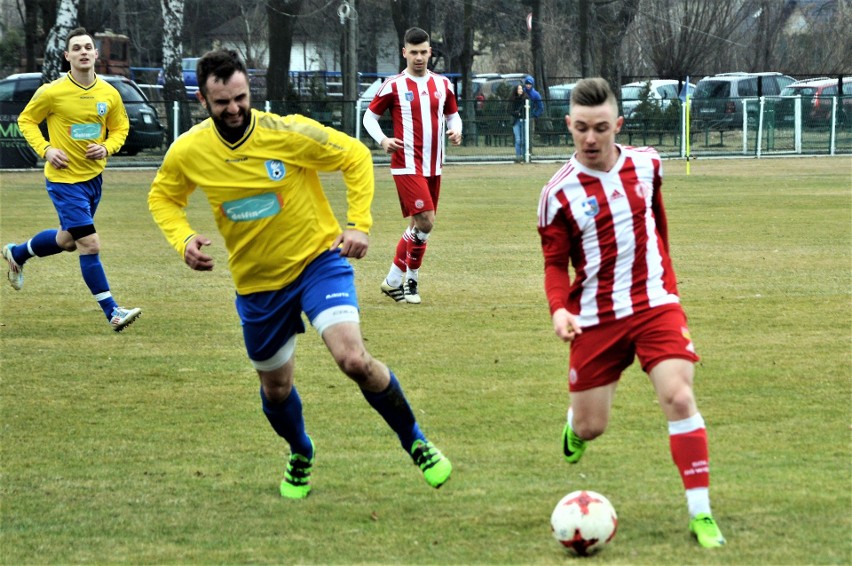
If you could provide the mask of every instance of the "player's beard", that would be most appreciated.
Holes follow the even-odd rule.
[[[208,113],[223,138],[230,142],[234,142],[240,139],[245,132],[250,122],[250,107],[247,111],[241,107],[237,116],[243,117],[239,126],[230,126],[225,119],[213,115],[208,108]]]

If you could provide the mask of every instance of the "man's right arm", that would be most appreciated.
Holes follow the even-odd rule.
[[[368,109],[367,109],[364,114],[363,120],[362,121],[365,129],[369,135],[373,138],[375,142],[381,146],[383,140],[387,137],[381,128],[379,121],[380,116]]]
[[[148,197],[149,210],[167,240],[178,253],[182,259],[186,259],[187,246],[197,234],[190,225],[185,212],[189,196],[195,188],[190,186],[179,169],[175,155],[177,148],[172,147],[166,156],[152,184]]]
[[[39,125],[46,119],[49,109],[50,103],[49,96],[45,95],[45,89],[47,85],[43,85],[36,92],[18,117],[18,125],[22,134],[34,151],[41,157],[45,157],[45,154],[50,144],[40,130]]]

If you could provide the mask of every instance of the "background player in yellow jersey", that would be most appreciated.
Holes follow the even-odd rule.
[[[64,55],[70,64],[70,71],[62,77],[39,88],[20,115],[18,122],[21,132],[36,152],[45,159],[46,186],[60,220],[60,228],[41,231],[22,245],[8,244],[3,247],[3,257],[8,263],[8,279],[14,289],[20,290],[24,284],[23,267],[28,259],[77,250],[84,281],[101,307],[114,330],[121,331],[142,314],[139,308],[124,309],[118,306],[113,298],[99,255],[100,241],[94,225],[94,217],[102,195],[102,172],[106,165],[106,157],[121,149],[129,130],[129,120],[117,89],[96,76],[94,70],[98,54],[93,38],[82,27],[69,32]],[[40,133],[39,124],[46,119],[49,141]]]
[[[152,185],[148,199],[150,211],[169,242],[193,270],[213,270],[214,259],[202,249],[212,241],[192,229],[184,211],[191,193],[198,187],[204,192],[228,252],[229,269],[236,287],[236,307],[241,320],[247,353],[259,376],[262,408],[274,431],[290,445],[290,456],[280,488],[282,497],[305,498],[311,490],[310,477],[314,460],[314,444],[305,430],[300,397],[294,384],[294,356],[296,335],[305,331],[300,313],[305,313],[342,371],[357,383],[368,402],[389,424],[430,485],[438,489],[449,477],[453,466],[422,433],[397,379],[387,366],[367,353],[362,339],[353,270],[346,258],[363,258],[367,252],[372,221],[370,209],[374,188],[373,165],[369,151],[360,141],[301,116],[282,116],[251,109],[247,70],[234,51],[219,50],[206,53],[198,62],[199,99],[211,116],[184,134],[171,146]],[[347,188],[347,226],[342,231],[320,184],[318,171],[341,171]]]

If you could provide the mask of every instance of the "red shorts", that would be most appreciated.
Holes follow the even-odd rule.
[[[404,218],[426,211],[436,211],[439,199],[441,180],[440,176],[425,177],[418,175],[394,175],[393,177],[396,185],[401,208]]]
[[[569,391],[581,391],[606,385],[618,380],[622,372],[632,364],[635,356],[639,358],[643,371],[648,372],[661,361],[673,358],[685,359],[695,362],[699,360],[689,334],[685,313],[679,303],[652,308],[626,318],[585,328],[572,342],[570,354]]]

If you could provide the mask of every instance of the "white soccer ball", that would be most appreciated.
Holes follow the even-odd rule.
[[[560,544],[573,554],[581,556],[592,554],[600,550],[613,539],[616,533],[618,520],[614,507],[606,497],[594,491],[580,490],[568,494],[559,501],[551,514],[551,524],[553,535]]]

